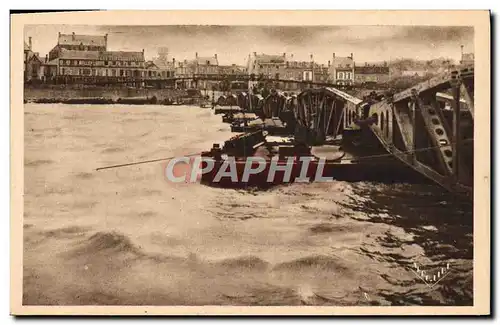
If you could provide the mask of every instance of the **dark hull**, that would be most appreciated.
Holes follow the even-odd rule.
[[[377,163],[365,162],[335,161],[327,161],[323,166],[322,173],[318,169],[318,161],[311,161],[307,169],[306,176],[310,182],[326,182],[316,177],[318,173],[320,177],[328,177],[338,181],[356,182],[361,181],[369,181],[390,183],[401,182],[418,183],[427,182],[422,176],[407,168],[399,163],[395,162],[390,165]],[[265,169],[261,172],[249,175],[248,181],[243,181],[243,177],[245,164],[245,160],[236,160],[237,180],[232,180],[228,175],[217,180],[216,176],[224,161],[216,161],[214,170],[201,176],[201,183],[209,186],[227,188],[245,188],[250,187],[263,189],[299,181],[304,182],[302,179],[298,179],[301,173],[303,165],[302,161],[294,161],[289,180],[284,179],[285,171],[276,171],[275,176],[269,179],[271,161],[267,159]],[[277,166],[284,166],[287,162],[284,160],[279,160]]]

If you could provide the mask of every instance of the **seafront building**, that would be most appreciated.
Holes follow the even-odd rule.
[[[161,87],[167,86],[187,88],[209,89],[220,88],[220,79],[236,80],[251,79],[248,83],[250,87],[258,86],[262,79],[275,80],[273,85],[283,90],[310,87],[302,82],[324,83],[339,85],[360,85],[372,83],[379,84],[387,83],[393,77],[401,76],[405,77],[424,76],[429,73],[428,69],[420,68],[421,64],[409,65],[392,73],[389,63],[356,65],[353,52],[348,56],[339,56],[334,52],[327,64],[316,62],[312,53],[309,60],[297,60],[292,53],[268,54],[254,52],[248,55],[246,66],[239,66],[235,64],[221,65],[217,54],[209,55],[198,55],[197,51],[192,58],[182,60],[168,59],[168,51],[146,61],[144,49],[136,51],[108,51],[108,35],[82,35],[74,33],[66,34],[58,33],[56,44],[44,58],[32,49],[32,38],[28,37],[28,42],[24,42],[24,79],[26,83],[43,82],[69,84],[73,83],[94,84],[131,84],[139,87],[149,85]],[[474,53],[462,53],[460,66],[472,66],[474,62]]]

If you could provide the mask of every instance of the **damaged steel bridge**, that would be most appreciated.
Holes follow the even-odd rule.
[[[307,89],[295,96],[287,96],[279,92],[274,92],[265,99],[241,96],[233,100],[245,111],[253,111],[264,120],[280,119],[288,127],[288,131],[292,133],[296,142],[314,146],[321,146],[334,139],[342,138],[343,146],[350,146],[370,157],[384,155],[389,156],[450,191],[471,198],[473,194],[474,126],[474,70],[470,68],[445,73],[398,93],[387,93],[371,98],[359,99],[333,87]],[[253,131],[242,128],[240,132]]]

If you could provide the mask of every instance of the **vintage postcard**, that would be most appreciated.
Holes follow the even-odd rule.
[[[21,14],[11,15],[11,244],[11,313],[15,315],[484,315],[490,314],[490,13],[486,11],[107,11],[95,12]]]

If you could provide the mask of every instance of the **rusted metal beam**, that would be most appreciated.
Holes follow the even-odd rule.
[[[395,157],[410,167],[417,172],[435,182],[444,188],[451,192],[457,193],[469,198],[472,198],[473,191],[472,187],[466,186],[456,182],[452,178],[442,175],[430,167],[414,159],[411,153],[400,150],[393,146],[389,146],[385,143],[384,138],[379,129],[372,126],[370,127],[375,135],[388,151],[390,153]]]
[[[439,160],[443,168],[447,172],[448,176],[452,171],[452,166],[450,166],[450,162],[452,162],[452,155],[453,149],[448,135],[441,119],[433,107],[425,104],[419,98],[418,102],[420,113],[423,118],[426,130],[431,140],[434,147],[432,150],[438,152]]]
[[[345,114],[345,106],[344,104],[340,107],[341,111],[337,122],[337,125],[335,129],[334,136],[336,137],[338,135],[340,128],[341,124],[342,125]]]
[[[397,102],[408,99],[412,97],[412,90],[416,91],[419,94],[437,87],[442,88],[449,88],[449,82],[453,79],[458,77],[458,71],[452,72],[447,72],[420,83],[411,88],[393,95],[393,102]]]
[[[328,119],[327,124],[325,128],[326,132],[327,133],[330,127],[331,121],[332,120],[336,105],[336,101],[335,98],[332,98],[332,104],[330,108],[329,118]],[[335,133],[334,136],[336,135]]]
[[[465,80],[462,82],[461,89],[463,89],[463,90],[467,108],[470,112],[473,119],[474,119],[474,92],[473,81],[472,79],[472,84],[470,80]]]
[[[362,101],[361,99],[357,98],[346,93],[335,88],[331,87],[327,87],[326,90],[347,101],[355,105],[359,105]]]

